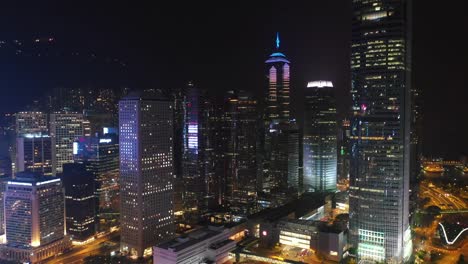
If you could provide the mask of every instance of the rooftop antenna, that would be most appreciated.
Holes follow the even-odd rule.
[[[280,41],[279,36],[279,32],[277,32],[276,37],[276,48],[279,49]]]

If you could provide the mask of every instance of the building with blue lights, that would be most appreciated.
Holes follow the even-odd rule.
[[[337,139],[338,131],[335,99],[334,95],[333,84],[329,81],[314,81],[308,83],[305,92],[305,97],[303,137],[303,164],[304,168],[303,185],[303,190],[309,192],[332,192],[336,191],[337,175]]]
[[[173,106],[170,100],[159,97],[148,97],[135,94],[123,98],[119,103],[119,138],[120,160],[120,192],[121,202],[120,219],[121,241],[120,246],[122,252],[132,257],[139,257],[151,255],[152,246],[172,238],[174,234],[174,190],[173,145]]]

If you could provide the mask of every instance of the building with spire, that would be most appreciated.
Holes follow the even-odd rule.
[[[265,62],[268,69],[268,87],[266,99],[266,112],[265,121],[270,123],[273,121],[280,123],[289,123],[290,113],[290,62],[283,53],[279,52],[280,42],[278,33],[277,32],[276,41],[276,51],[270,55],[270,56]]]
[[[279,51],[280,45],[279,33],[276,36],[276,49],[265,62],[267,69],[267,89],[264,104],[263,123],[264,135],[261,142],[262,147],[261,164],[262,180],[261,187],[264,192],[287,194],[288,197],[292,194],[297,194],[298,187],[296,183],[288,182],[294,179],[294,182],[300,182],[296,179],[299,172],[299,155],[290,150],[295,148],[298,149],[299,140],[297,128],[291,122],[292,118],[290,112],[290,62],[284,54]],[[291,193],[291,189],[296,190]]]

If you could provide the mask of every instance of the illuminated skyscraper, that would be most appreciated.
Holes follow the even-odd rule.
[[[229,91],[226,99],[225,126],[227,139],[224,159],[225,157],[226,179],[226,199],[230,201],[232,210],[247,214],[254,212],[257,192],[257,135],[258,125],[257,102],[252,95],[245,91]]]
[[[149,97],[143,97],[135,95],[130,95],[119,101],[119,135],[120,157],[121,237],[121,251],[130,255],[139,257],[151,253],[151,247],[172,237],[174,233],[173,172],[173,107],[171,101]]]
[[[82,136],[84,132],[83,129],[83,115],[75,112],[57,112],[50,115],[50,135],[52,139],[52,174],[55,175],[62,172],[62,165],[68,163],[73,163],[73,143],[76,138]]]
[[[78,137],[73,144],[76,151],[74,154],[74,162],[84,164],[89,172],[93,175],[95,189],[93,190],[96,197],[96,204],[95,208],[99,221],[99,231],[107,231],[113,226],[118,224],[116,217],[120,209],[119,188],[119,144],[117,134],[106,134],[102,135],[96,134],[96,136],[90,137]]]
[[[303,185],[304,191],[328,192],[332,192],[336,190],[337,174],[337,121],[335,100],[332,81],[314,81],[308,83],[305,92],[305,114],[304,119],[303,152],[304,176]]]
[[[17,162],[25,158],[26,166],[29,167],[35,167],[41,165],[42,159],[40,160],[42,152],[35,153],[34,157],[30,157],[31,152],[28,151],[30,145],[35,145],[40,148],[38,145],[38,141],[34,138],[45,140],[45,149],[50,146],[50,139],[45,138],[48,134],[47,116],[44,112],[27,111],[19,112],[14,115],[15,117],[16,140],[11,147],[11,153],[10,151],[12,162],[13,174],[18,171],[25,171],[24,165],[23,163],[21,168],[18,168]],[[48,164],[43,164],[47,167],[51,165],[51,162],[49,158]],[[45,168],[47,175],[51,173],[48,168]],[[19,150],[17,144],[19,143],[27,143],[20,146]],[[44,154],[47,156],[47,149]],[[46,156],[43,160],[46,162]],[[34,161],[40,162],[38,164]],[[35,149],[32,146],[31,149]]]
[[[356,249],[359,260],[370,262],[402,263],[411,256],[412,249],[410,233],[408,201],[409,195],[410,161],[411,81],[411,49],[410,10],[411,0],[374,0],[370,1],[357,0],[353,2],[353,21],[351,59],[351,72],[352,76],[351,93],[353,101],[351,127],[350,209],[350,241]]]
[[[261,157],[262,161],[262,171],[261,184],[264,191],[271,192],[277,192],[285,194],[297,194],[297,192],[291,192],[287,190],[292,186],[298,186],[287,182],[297,176],[299,172],[299,161],[298,154],[289,152],[296,146],[298,149],[299,140],[297,132],[290,122],[290,62],[283,53],[278,52],[280,40],[277,34],[276,43],[276,47],[277,51],[271,54],[269,58],[265,61],[268,71],[268,88],[265,100],[265,110],[263,114],[264,128],[264,136],[261,142],[262,153]],[[297,165],[292,164],[297,162]]]
[[[204,206],[204,197],[206,193],[206,181],[203,169],[203,164],[202,160],[203,156],[202,135],[201,131],[202,127],[202,115],[201,117],[202,107],[200,93],[199,89],[190,81],[183,95],[183,117],[182,138],[183,142],[182,159],[182,177],[184,184],[183,201],[185,209],[190,210],[191,208],[197,211],[201,210]]]
[[[276,120],[281,123],[288,123],[290,118],[290,62],[283,53],[277,51],[271,54],[269,58],[264,62],[267,64],[268,72],[268,88],[266,100],[266,107],[265,120],[271,123],[272,120]],[[279,36],[277,34],[276,43],[276,49],[279,50],[280,43]]]
[[[95,183],[93,174],[87,170],[85,164],[73,163],[63,164],[63,172],[61,176],[66,193],[65,192],[66,210],[66,223],[67,233],[72,239],[74,244],[80,244],[93,237],[96,232],[96,212],[95,208],[96,204],[95,200],[96,198],[94,193],[95,187]]]
[[[188,221],[188,218],[197,222],[200,215],[207,210],[214,201],[214,195],[210,183],[213,179],[214,175],[214,153],[212,129],[210,121],[211,109],[212,109],[211,102],[205,91],[199,89],[193,82],[189,82],[186,87],[175,93],[175,107],[174,111],[175,115],[174,131],[175,135],[174,144],[175,149],[174,158],[176,177],[176,206],[178,210],[184,210],[184,216]]]
[[[36,263],[42,260],[53,256],[69,247],[69,240],[65,236],[65,211],[64,192],[60,178],[46,177],[31,173],[21,172],[17,174],[15,179],[7,182],[6,188],[4,196],[6,235],[7,245],[2,250],[1,258],[23,262],[29,262]]]

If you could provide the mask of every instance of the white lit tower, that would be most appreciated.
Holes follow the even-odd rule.
[[[332,81],[313,81],[308,83],[305,92],[305,98],[303,138],[303,156],[304,174],[303,185],[304,191],[325,192],[332,192],[336,191],[337,174],[337,125],[336,106]]]

